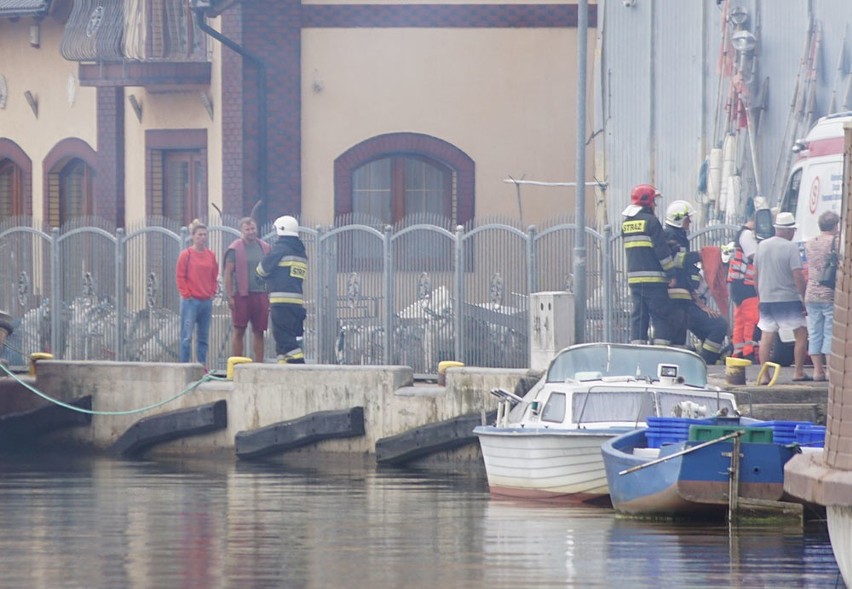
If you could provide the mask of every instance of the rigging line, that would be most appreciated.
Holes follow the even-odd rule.
[[[21,385],[38,396],[52,403],[64,408],[82,413],[93,415],[113,416],[128,415],[140,413],[165,405],[193,391],[204,382],[213,381],[227,381],[227,378],[216,376],[211,373],[206,374],[200,379],[192,383],[184,389],[175,395],[160,402],[136,409],[121,411],[100,411],[84,409],[64,402],[49,396],[25,382],[7,368],[4,364],[0,363],[0,369]]]

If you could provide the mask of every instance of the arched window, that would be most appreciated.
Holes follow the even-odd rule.
[[[23,214],[22,191],[22,176],[20,168],[13,162],[8,160],[0,160],[0,219],[5,219]]]
[[[92,190],[91,175],[88,167],[84,161],[75,158],[69,161],[58,173],[58,195],[59,213],[58,226],[62,226],[72,218],[91,216],[93,212],[91,197]]]
[[[45,158],[43,165],[45,172],[45,215],[50,227],[61,227],[72,219],[96,214],[93,195],[93,181],[96,158],[96,153],[82,140],[75,138],[67,138],[56,145]]]
[[[392,133],[371,138],[350,148],[335,161],[335,217],[353,214],[360,218],[364,215],[372,216],[382,224],[392,224],[412,215],[428,214],[432,218],[441,219],[450,227],[472,220],[474,209],[474,164],[472,159],[453,145],[431,136],[414,133]]]
[[[0,221],[15,216],[32,214],[32,164],[30,159],[17,144],[8,139],[0,138]]]
[[[453,203],[457,198],[453,190],[454,172],[441,163],[427,157],[404,155],[395,155],[374,160],[359,167],[353,172],[352,189],[352,212],[357,216],[368,215],[374,217],[383,224],[392,224],[412,215],[427,215],[453,222]]]

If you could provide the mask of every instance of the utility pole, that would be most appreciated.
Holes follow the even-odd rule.
[[[575,308],[575,343],[585,343],[585,326],[587,287],[585,235],[585,169],[586,105],[586,75],[588,19],[588,0],[578,0],[578,49],[577,110],[576,182],[575,215],[575,244],[573,253]]]

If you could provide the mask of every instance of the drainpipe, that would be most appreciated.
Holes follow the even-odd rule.
[[[267,161],[267,98],[265,65],[262,60],[232,40],[224,36],[206,23],[203,7],[194,7],[197,23],[200,29],[213,38],[240,55],[256,68],[258,84],[258,153],[257,157],[259,201],[257,209],[257,217],[256,221],[260,230],[267,221],[268,194]]]

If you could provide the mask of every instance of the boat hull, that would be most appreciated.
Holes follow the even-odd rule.
[[[666,516],[717,514],[726,510],[729,502],[729,479],[730,457],[734,445],[731,441],[720,442],[681,456],[624,475],[618,474],[629,468],[649,463],[653,458],[633,454],[634,447],[645,448],[645,430],[638,430],[609,441],[603,445],[602,450],[613,507],[619,512],[633,515]],[[776,501],[784,499],[783,478],[783,466],[797,451],[792,447],[767,443],[742,443],[738,495],[743,498]],[[663,446],[658,457],[663,458],[698,444],[698,442],[681,442]]]
[[[531,499],[556,499],[574,502],[591,502],[606,501],[608,487],[600,449],[603,442],[624,431],[555,430],[520,428],[499,428],[491,426],[481,426],[474,429],[474,433],[479,437],[490,490],[494,495]]]
[[[844,580],[848,587],[852,582],[852,506],[844,505],[832,505],[827,507],[827,525],[835,558]]]

